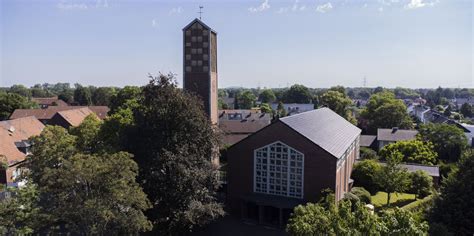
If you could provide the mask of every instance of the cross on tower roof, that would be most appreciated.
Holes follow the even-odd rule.
[[[199,6],[199,13],[198,11],[199,15],[199,19],[201,20],[202,13],[205,13],[203,12],[202,12],[203,6]]]

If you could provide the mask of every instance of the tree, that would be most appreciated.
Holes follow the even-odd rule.
[[[251,109],[254,105],[256,101],[256,96],[249,90],[247,90],[239,94],[236,100],[239,109]]]
[[[33,108],[37,107],[37,104],[28,100],[28,98],[22,96],[15,93],[11,93],[1,92],[0,90],[0,120],[4,120],[8,119],[15,109],[26,109]]]
[[[74,101],[80,105],[87,106],[92,105],[92,100],[90,88],[86,87],[81,86],[83,85],[77,84],[76,83],[76,87],[74,91]]]
[[[411,184],[409,189],[408,192],[413,193],[418,198],[423,198],[431,194],[432,188],[433,186],[432,177],[428,175],[425,171],[419,170],[414,172],[410,173],[410,176]]]
[[[424,222],[417,222],[413,214],[402,209],[397,208],[383,212],[381,217],[371,213],[364,205],[359,202],[351,203],[351,201],[346,199],[339,201],[337,207],[332,199],[327,198],[317,204],[309,203],[305,205],[300,205],[296,207],[288,222],[286,229],[290,235],[381,235],[425,235],[427,230],[427,224]]]
[[[430,223],[437,223],[445,226],[448,230],[456,235],[470,235],[474,234],[474,212],[474,180],[474,152],[469,150],[460,160],[457,165],[458,169],[452,172],[443,184],[441,188],[441,193],[435,200],[433,208],[430,215]]]
[[[454,125],[448,124],[438,124],[429,123],[420,126],[418,138],[426,142],[431,142],[434,146],[434,150],[438,153],[438,157],[442,160],[450,162],[456,162],[460,157],[463,152],[467,147],[467,139],[463,131],[459,128]]]
[[[360,200],[362,202],[365,204],[370,204],[371,202],[371,195],[365,188],[361,187],[353,187],[350,192],[357,196]]]
[[[403,129],[407,129],[412,127],[412,121],[410,117],[406,111],[406,107],[402,100],[395,99],[394,94],[389,92],[380,92],[382,93],[377,93],[371,96],[365,108],[362,112],[361,116],[368,121],[368,125],[367,129],[369,133],[375,133],[378,128],[387,128],[398,127]]]
[[[8,92],[17,94],[21,96],[26,98],[30,98],[31,96],[31,91],[23,85],[15,85],[11,86]]]
[[[379,155],[378,157],[377,152],[372,149],[365,147],[360,147],[360,159],[364,160],[367,159],[371,159],[375,160],[379,159]]]
[[[76,127],[71,127],[70,133],[76,136],[76,145],[78,149],[85,153],[94,153],[98,152],[101,147],[102,149],[102,140],[99,139],[99,134],[102,121],[93,113],[86,117],[80,125]]]
[[[266,89],[262,91],[259,96],[259,100],[263,103],[273,103],[276,99],[276,97],[272,89]]]
[[[260,109],[262,113],[270,113],[270,114],[272,113],[272,109],[268,103],[263,103],[260,105]]]
[[[21,188],[8,189],[13,193],[12,197],[0,200],[0,220],[0,235],[30,235],[37,226],[39,214],[38,216],[39,209],[36,203],[38,196],[37,190],[34,185],[27,185]]]
[[[407,140],[405,141],[400,141],[384,146],[379,152],[380,156],[385,159],[390,158],[393,152],[397,152],[402,154],[402,162],[409,163],[416,163],[426,165],[433,165],[437,163],[437,158],[438,154],[434,150],[434,145],[430,142],[425,142],[418,140]]]
[[[287,114],[287,113],[282,102],[280,101],[278,104],[276,112],[276,117],[279,118],[285,117]]]
[[[217,169],[211,162],[219,150],[218,139],[211,123],[204,112],[203,105],[197,97],[178,88],[172,75],[161,75],[157,77],[152,77],[149,84],[144,87],[138,101],[139,106],[134,111],[134,123],[127,135],[129,140],[127,148],[133,153],[140,168],[140,180],[141,184],[152,203],[152,209],[148,210],[147,215],[154,225],[154,230],[160,234],[175,234],[191,231],[193,227],[203,225],[224,214],[221,204],[216,202],[215,196],[218,185],[217,178]]]
[[[286,103],[311,103],[312,97],[308,88],[302,85],[296,84],[292,86],[291,86],[289,90],[285,91],[283,95],[283,102]]]
[[[139,106],[138,101],[141,95],[141,88],[136,86],[125,86],[125,87],[121,89],[113,96],[112,97],[110,103],[110,114],[113,114],[117,112],[117,110],[124,108],[125,109],[134,109],[134,108]]]
[[[449,104],[445,110],[444,109],[443,115],[447,117],[450,117],[452,113],[452,110],[450,105]]]
[[[376,178],[381,170],[381,166],[376,160],[372,160],[363,160],[355,164],[352,172],[351,177],[354,181],[355,186],[363,187],[373,194],[374,194],[380,189],[376,181]]]
[[[376,173],[375,179],[379,186],[382,191],[387,192],[387,206],[390,204],[391,194],[397,192],[402,192],[406,190],[409,184],[409,175],[406,169],[402,168],[399,164],[403,157],[403,154],[396,152],[392,152],[390,156],[388,157],[385,165],[383,165],[380,171]]]
[[[461,115],[462,113],[464,117],[472,117],[473,115],[473,109],[471,105],[467,103],[466,103],[462,104],[462,105],[460,109]]]
[[[38,203],[40,210],[39,214],[43,216],[42,228],[49,228],[66,223],[68,229],[75,233],[84,235],[123,234],[134,234],[151,229],[151,224],[146,218],[143,211],[149,208],[149,202],[139,185],[135,182],[138,172],[138,168],[131,155],[124,152],[115,153],[87,154],[82,153],[76,142],[78,138],[68,133],[64,128],[57,126],[47,126],[40,135],[30,140],[35,144],[32,148],[32,155],[27,157],[25,167],[29,169],[26,176],[28,182],[37,186],[39,196]]]
[[[115,88],[111,87],[99,87],[93,91],[91,98],[94,105],[101,106],[109,106],[110,102],[112,98],[116,93],[116,92]]]
[[[345,95],[345,94],[338,91],[333,90],[329,90],[321,96],[320,102],[322,106],[323,105],[326,106],[347,120],[354,124],[357,121],[353,117],[349,109],[348,109],[351,104],[352,104],[352,100]]]

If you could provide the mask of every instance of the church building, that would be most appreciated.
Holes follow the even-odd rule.
[[[328,108],[320,108],[280,119],[235,144],[228,149],[227,184],[227,198],[230,209],[244,218],[253,220],[263,224],[268,224],[284,226],[290,214],[295,206],[309,202],[317,202],[321,196],[321,190],[330,189],[335,193],[336,200],[340,200],[346,192],[350,191],[351,183],[350,176],[353,164],[359,153],[359,141],[361,130]]]

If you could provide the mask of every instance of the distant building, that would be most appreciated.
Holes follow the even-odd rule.
[[[42,108],[47,108],[51,106],[62,106],[60,107],[68,106],[68,104],[56,96],[55,97],[43,98],[32,98],[32,101],[37,102],[41,109]]]
[[[369,148],[376,150],[377,148],[377,136],[373,135],[361,135],[360,138],[360,147],[364,147]]]
[[[183,88],[198,95],[202,100],[204,105],[204,109],[213,124],[218,123],[218,82],[217,59],[217,33],[199,19],[195,19],[183,28],[183,72],[184,76],[183,81]]]
[[[379,150],[383,148],[386,145],[400,141],[413,140],[415,139],[417,134],[418,134],[418,131],[414,130],[405,130],[395,127],[391,129],[378,129],[377,132],[377,136],[378,146]]]
[[[12,119],[16,119],[31,116],[35,117],[45,125],[49,124],[54,115],[58,112],[76,109],[87,108],[94,112],[98,118],[103,119],[106,117],[110,109],[106,106],[52,106],[45,109],[16,109],[9,118]]]
[[[292,115],[308,111],[313,110],[314,110],[314,104],[308,104],[290,103],[283,103],[283,107],[288,115]],[[272,103],[271,106],[272,110],[277,110],[278,106],[278,103]]]
[[[359,152],[359,139],[361,130],[328,108],[322,108],[282,118],[240,141],[228,149],[227,182],[228,194],[227,198],[231,211],[240,215],[244,218],[251,219],[263,224],[271,224],[284,226],[294,207],[300,204],[318,201],[321,195],[321,191],[328,188],[334,190],[336,199],[340,200],[346,192],[350,192],[350,175],[353,164]]]
[[[49,123],[48,124],[61,126],[67,129],[70,127],[75,127],[80,125],[85,118],[89,115],[94,113],[93,111],[86,107],[82,108],[62,111],[57,112],[51,119]]]
[[[254,110],[219,110],[219,128],[224,132],[223,137],[223,143],[227,145],[232,145],[236,143],[266,126],[270,124],[272,119],[272,114],[266,113],[262,113],[258,111]]]
[[[24,117],[19,119],[3,121],[0,122],[0,162],[6,165],[6,168],[0,167],[0,183],[10,186],[18,186],[23,184],[17,181],[17,177],[19,177],[21,170],[17,168],[20,163],[24,161],[27,155],[30,154],[29,150],[31,145],[28,139],[33,136],[39,135],[44,128],[44,125],[34,117]]]

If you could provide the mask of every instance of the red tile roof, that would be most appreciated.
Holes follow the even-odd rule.
[[[52,118],[57,112],[75,109],[87,107],[88,108],[95,113],[100,119],[104,119],[107,115],[107,114],[110,109],[106,106],[63,106],[65,107],[59,106],[52,106],[45,109],[17,109],[14,111],[10,117],[10,119],[15,119],[30,116],[35,116],[37,119],[42,120],[48,120]]]

